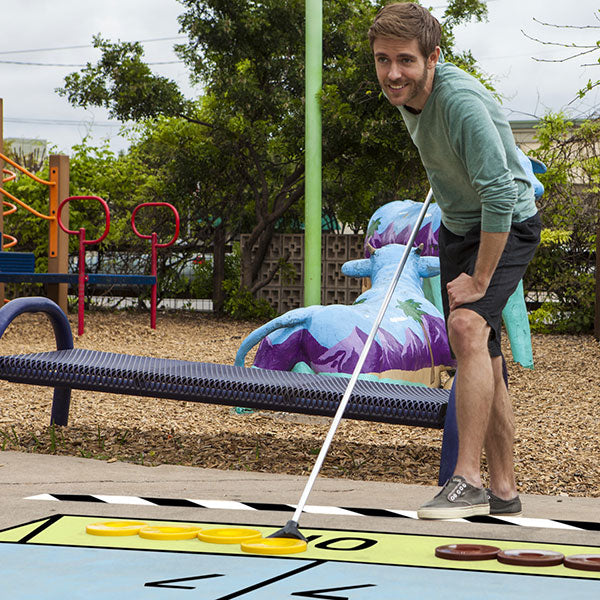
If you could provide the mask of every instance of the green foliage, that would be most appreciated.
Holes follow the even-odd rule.
[[[198,258],[194,260],[193,274],[190,283],[190,294],[192,298],[211,298],[213,291],[213,280],[214,276],[213,261],[212,257]],[[240,254],[239,243],[233,244],[233,252],[227,254],[225,258],[225,282],[231,282],[231,287],[239,286],[240,276]]]
[[[232,252],[226,255],[225,266],[225,278],[222,285],[225,292],[224,312],[232,318],[242,320],[263,319],[271,319],[276,313],[266,300],[256,299],[248,289],[240,285],[241,272],[240,248],[239,243],[234,243]],[[212,257],[196,261],[191,282],[190,289],[193,298],[207,298],[212,296],[213,282],[213,264]]]
[[[594,256],[596,237],[591,235],[586,246],[578,252],[571,231],[543,229],[540,245],[527,273],[525,285],[538,291],[537,295],[540,300],[540,306],[529,314],[532,331],[543,333],[578,333],[591,331],[594,324],[595,296],[595,275],[589,259]]]
[[[213,278],[213,264],[212,259],[204,259],[196,258],[194,262],[193,272],[190,283],[190,293],[193,298],[211,298],[213,288],[212,284]]]
[[[266,300],[255,298],[250,291],[237,283],[227,279],[223,284],[227,296],[225,302],[224,307],[225,313],[235,319],[242,320],[267,320],[276,316],[276,312]]]
[[[170,114],[182,114],[186,109],[186,103],[176,83],[161,76],[154,75],[146,64],[142,61],[143,49],[139,42],[125,42],[118,44],[113,44],[97,35],[93,39],[93,46],[101,51],[101,58],[95,66],[89,63],[78,73],[72,73],[66,76],[64,87],[57,90],[60,95],[66,97],[71,104],[82,107],[101,106],[107,109],[112,118],[137,121],[166,112]],[[160,106],[160,112],[156,109]]]
[[[561,114],[549,114],[541,122],[536,132],[540,147],[533,152],[548,168],[547,173],[538,176],[546,188],[538,204],[545,227],[539,249],[527,272],[524,283],[530,297],[536,298],[539,306],[531,316],[532,330],[537,331],[570,332],[587,332],[593,328],[594,320],[595,288],[596,240],[600,203],[600,119],[574,123]]]

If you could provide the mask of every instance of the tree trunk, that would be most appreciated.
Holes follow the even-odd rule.
[[[221,225],[215,229],[213,237],[213,292],[212,296],[213,306],[213,311],[218,314],[222,314],[225,298],[225,294],[223,288],[223,284],[225,277],[225,261],[226,239],[224,227]]]
[[[264,226],[253,245],[252,240],[254,236],[250,236],[245,244],[241,248],[241,280],[242,286],[255,293],[269,282],[268,281],[260,282],[258,280],[261,268],[274,234],[275,230],[272,225]]]

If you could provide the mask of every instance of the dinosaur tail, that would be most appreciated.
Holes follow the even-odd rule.
[[[295,327],[305,322],[307,315],[308,307],[293,310],[273,319],[255,330],[243,340],[236,354],[234,366],[244,366],[247,353],[264,338],[271,333],[279,329]]]

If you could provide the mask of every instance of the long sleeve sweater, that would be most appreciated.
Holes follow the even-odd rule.
[[[418,149],[437,203],[440,207],[444,225],[455,234],[462,235],[478,224],[487,232],[508,232],[512,222],[521,222],[537,213],[532,185],[520,164],[512,131],[498,103],[479,81],[451,63],[441,63],[436,66],[433,90],[421,112],[416,114],[404,107],[399,107],[412,139]]]

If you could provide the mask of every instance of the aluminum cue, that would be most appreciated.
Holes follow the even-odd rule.
[[[345,392],[336,412],[328,433],[323,444],[293,516],[292,520],[297,523],[320,470],[334,435],[345,410],[347,404],[378,329],[392,297],[395,288],[401,275],[415,240],[432,198],[433,193],[430,188],[407,243],[405,251],[398,266],[378,314],[355,367]]]

